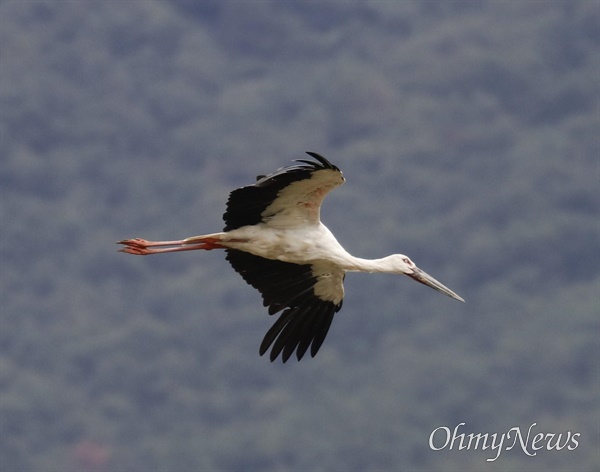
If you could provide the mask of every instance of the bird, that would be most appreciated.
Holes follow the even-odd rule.
[[[262,356],[271,348],[269,357],[272,362],[280,356],[283,364],[295,353],[299,362],[310,348],[310,354],[313,358],[322,346],[336,313],[342,308],[344,296],[344,280],[347,272],[391,273],[405,275],[463,303],[464,299],[421,269],[406,255],[396,254],[378,259],[365,259],[354,256],[347,252],[320,219],[321,204],[328,193],[346,181],[339,168],[318,153],[306,152],[312,159],[298,159],[268,175],[259,175],[254,184],[238,188],[230,193],[223,218],[225,223],[223,231],[170,241],[150,241],[140,238],[122,240],[120,252],[136,255],[147,255],[186,251],[223,249],[231,266],[248,284],[259,291],[269,315],[280,314],[262,340],[258,352]]]

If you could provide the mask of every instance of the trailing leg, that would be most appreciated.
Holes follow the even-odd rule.
[[[190,237],[182,240],[166,241],[150,241],[140,238],[135,238],[121,241],[117,243],[126,246],[119,251],[121,252],[137,255],[145,255],[196,250],[204,250],[221,249],[226,247],[220,244],[222,232],[208,235]]]

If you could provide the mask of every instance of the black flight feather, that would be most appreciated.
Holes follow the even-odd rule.
[[[340,310],[342,304],[324,300],[315,295],[314,286],[318,280],[313,274],[311,264],[296,264],[267,259],[234,249],[226,249],[226,258],[247,283],[258,290],[263,296],[264,305],[269,307],[269,315],[284,310],[266,334],[260,346],[259,352],[261,356],[272,346],[270,356],[271,362],[281,354],[285,363],[295,350],[297,358],[301,359],[310,345],[312,357],[316,355],[326,336],[335,313]]]
[[[224,231],[230,231],[248,225],[254,225],[262,222],[262,214],[265,210],[276,198],[280,191],[292,183],[297,181],[311,178],[313,172],[327,169],[339,172],[339,168],[332,164],[322,156],[313,152],[306,152],[317,161],[303,160],[296,160],[297,164],[282,168],[266,176],[258,176],[255,184],[239,188],[230,193],[226,211],[223,217],[225,224]]]

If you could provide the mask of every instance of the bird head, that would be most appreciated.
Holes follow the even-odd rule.
[[[464,302],[464,299],[421,269],[417,267],[413,261],[409,257],[402,254],[394,254],[386,258],[393,272],[404,274],[421,283],[457,300]]]

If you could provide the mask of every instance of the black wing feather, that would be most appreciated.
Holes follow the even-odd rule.
[[[315,295],[314,286],[317,281],[309,264],[302,265],[267,259],[234,249],[226,249],[227,259],[235,270],[243,277],[246,282],[258,290],[262,294],[265,306],[269,306],[269,315],[283,310],[278,319],[267,332],[260,346],[259,352],[261,356],[272,346],[270,356],[271,362],[281,354],[283,362],[286,362],[295,350],[298,360],[302,359],[310,345],[312,358],[316,355],[327,334],[335,313],[340,310],[342,304],[324,300]]]
[[[296,160],[297,164],[279,169],[270,175],[258,177],[255,184],[239,188],[231,192],[227,204],[227,208],[223,218],[225,222],[224,231],[230,231],[248,225],[255,225],[262,221],[262,214],[282,190],[295,181],[310,179],[313,172],[328,169],[340,172],[339,168],[317,153],[307,152],[311,157],[315,158],[317,162],[306,160]]]

